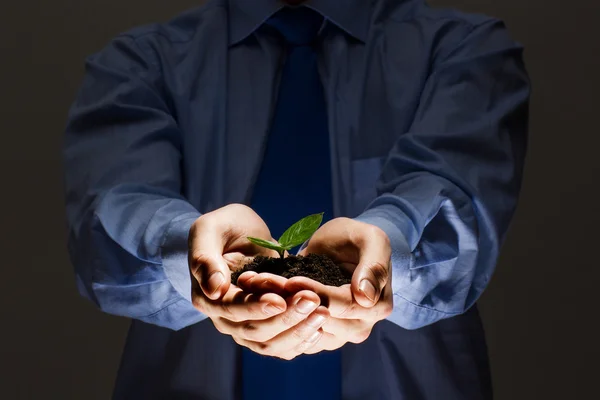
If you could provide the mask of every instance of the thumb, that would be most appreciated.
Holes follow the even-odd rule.
[[[360,258],[359,263],[353,274],[351,285],[354,298],[362,307],[369,308],[373,307],[378,302],[382,292],[389,280],[390,270],[389,270],[391,255],[391,251],[384,240],[381,244],[376,240],[367,240],[364,247],[360,251]]]
[[[223,252],[226,240],[224,236],[217,233],[215,229],[200,228],[189,235],[189,262],[190,270],[193,276],[198,282],[204,294],[211,300],[218,300],[229,290],[231,277],[230,269],[226,261],[223,257]]]

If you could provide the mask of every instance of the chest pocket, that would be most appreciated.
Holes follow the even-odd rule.
[[[377,196],[376,184],[379,179],[382,169],[387,157],[383,156],[356,160],[351,162],[352,184],[352,208],[350,217],[355,217],[362,213],[365,209]]]

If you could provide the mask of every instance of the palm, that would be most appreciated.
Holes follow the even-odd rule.
[[[360,260],[360,251],[350,239],[345,228],[345,218],[338,218],[328,222],[318,229],[310,240],[308,246],[299,255],[316,254],[323,254],[328,256],[350,273],[354,272],[358,265]]]
[[[248,239],[249,236],[264,238],[266,240],[273,240],[269,229],[264,221],[255,213],[249,210],[251,215],[245,216],[243,222],[235,226],[233,230],[229,232],[229,238],[228,242],[223,249],[223,257],[231,271],[241,268],[254,257],[259,255],[268,256],[276,256],[277,252],[263,248],[252,243]]]

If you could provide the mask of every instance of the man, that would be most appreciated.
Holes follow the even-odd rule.
[[[510,39],[503,24],[494,18],[429,8],[422,0],[314,0],[292,5],[273,0],[214,0],[165,24],[142,27],[118,36],[102,51],[88,59],[85,81],[70,114],[65,141],[66,194],[70,253],[76,269],[79,289],[105,312],[133,318],[116,385],[114,398],[281,399],[489,399],[492,395],[484,335],[475,304],[490,279],[517,200],[525,151],[529,83],[522,61],[522,48]],[[286,279],[268,274],[245,273],[236,286],[229,283],[231,270],[256,254],[274,255],[248,243],[247,235],[271,239],[302,216],[324,211],[327,221],[301,249],[301,253],[327,253],[352,271],[352,284],[333,289],[305,278]]]

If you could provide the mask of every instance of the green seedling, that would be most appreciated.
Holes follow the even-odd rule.
[[[247,237],[248,240],[254,244],[265,248],[277,251],[282,259],[284,258],[285,252],[297,246],[302,244],[314,234],[321,224],[323,219],[323,213],[319,213],[308,216],[295,223],[286,230],[276,243],[258,238],[252,237]]]

